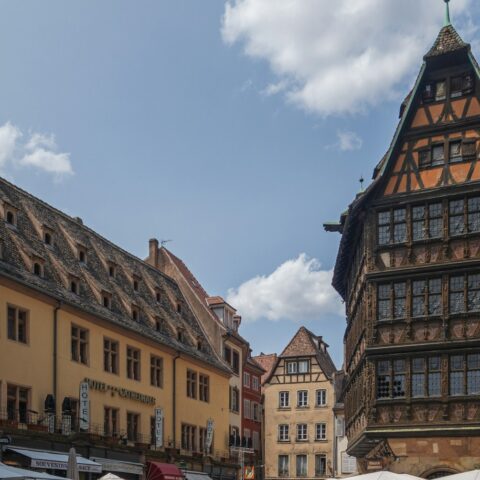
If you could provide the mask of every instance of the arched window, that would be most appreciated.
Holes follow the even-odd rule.
[[[8,224],[15,225],[15,217],[14,213],[10,210],[8,210],[6,214],[6,221]]]
[[[52,237],[50,233],[48,232],[47,231],[44,235],[44,243],[47,245],[51,245],[52,243]]]
[[[71,280],[70,287],[71,292],[78,295],[79,291],[79,289],[78,282],[75,280]]]
[[[35,262],[33,266],[33,271],[34,275],[38,276],[42,276],[42,269],[41,265],[37,262]]]

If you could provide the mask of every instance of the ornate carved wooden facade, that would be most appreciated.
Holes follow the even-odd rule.
[[[373,466],[428,476],[441,471],[451,472],[477,468],[480,463],[480,182],[480,72],[469,45],[463,42],[449,22],[441,31],[433,47],[427,54],[414,88],[402,105],[399,125],[390,149],[375,170],[372,185],[351,204],[338,224],[325,225],[326,230],[342,232],[333,284],[345,300],[348,323],[345,334],[345,367],[346,373],[345,410],[349,452],[357,457],[364,471]]]

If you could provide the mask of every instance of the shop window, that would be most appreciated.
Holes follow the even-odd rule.
[[[150,384],[155,387],[163,388],[163,359],[157,356],[151,355],[150,362]]]
[[[133,347],[127,346],[126,355],[126,360],[127,378],[138,381],[140,381],[140,350]]]
[[[296,456],[296,476],[299,477],[306,477],[307,475],[307,455],[302,454]]]
[[[327,464],[326,455],[324,454],[316,454],[315,457],[315,476],[318,477],[325,477],[327,474]]]
[[[278,476],[281,477],[288,477],[289,475],[289,456],[287,455],[279,455],[278,458]]]
[[[19,342],[20,343],[27,344],[28,340],[28,313],[26,310],[11,306],[7,306],[7,335],[8,339]]]
[[[104,338],[104,371],[111,373],[118,374],[118,363],[119,342],[106,338]]]
[[[71,329],[71,357],[72,361],[78,362],[87,365],[88,363],[88,356],[89,334],[88,330],[72,324]]]

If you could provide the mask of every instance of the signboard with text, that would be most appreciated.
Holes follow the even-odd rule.
[[[156,408],[155,409],[155,448],[159,448],[163,446],[163,426],[164,418],[163,409],[159,407],[158,407]]]
[[[89,386],[88,382],[80,382],[79,407],[79,424],[80,430],[89,430],[90,414]]]

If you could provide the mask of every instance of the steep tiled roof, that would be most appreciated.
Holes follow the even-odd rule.
[[[251,367],[256,369],[262,372],[262,376],[265,372],[265,370],[256,359],[249,355],[247,358],[247,364]]]
[[[465,43],[452,25],[447,25],[440,30],[439,34],[432,47],[429,51],[425,56],[426,59],[463,49],[469,47],[469,44]]]
[[[315,356],[320,366],[327,377],[330,379],[336,370],[336,368],[327,350],[328,346],[323,340],[322,337],[314,334],[306,328],[302,326],[291,340],[280,356],[281,357]]]
[[[263,353],[258,356],[252,358],[263,368],[265,372],[261,378],[262,386],[266,380],[269,376],[276,363],[277,359],[277,354],[263,354]]]
[[[13,227],[0,218],[0,240],[3,252],[0,262],[0,275],[8,277],[64,303],[71,305],[119,326],[187,354],[221,369],[226,370],[213,353],[209,343],[175,281],[143,261],[115,245],[84,225],[80,220],[72,218],[6,181],[0,177],[0,205],[6,203],[17,209],[17,225]],[[44,277],[32,273],[33,258],[44,264]],[[46,245],[43,239],[43,228],[49,228],[53,234],[53,245]],[[77,279],[80,285],[80,291],[77,295],[70,290],[71,278]],[[82,263],[78,260],[78,246],[86,249],[86,262]],[[110,309],[103,305],[103,293],[111,294],[112,304]],[[131,305],[136,305],[140,315],[137,322],[132,319]],[[177,340],[177,328],[184,330],[185,341]],[[110,278],[108,266],[115,264],[115,276]],[[132,276],[139,278],[137,291],[133,286]],[[155,330],[158,319],[161,326],[160,331]],[[201,344],[201,351],[196,347],[199,340]],[[156,292],[160,293],[160,302],[156,297]]]

